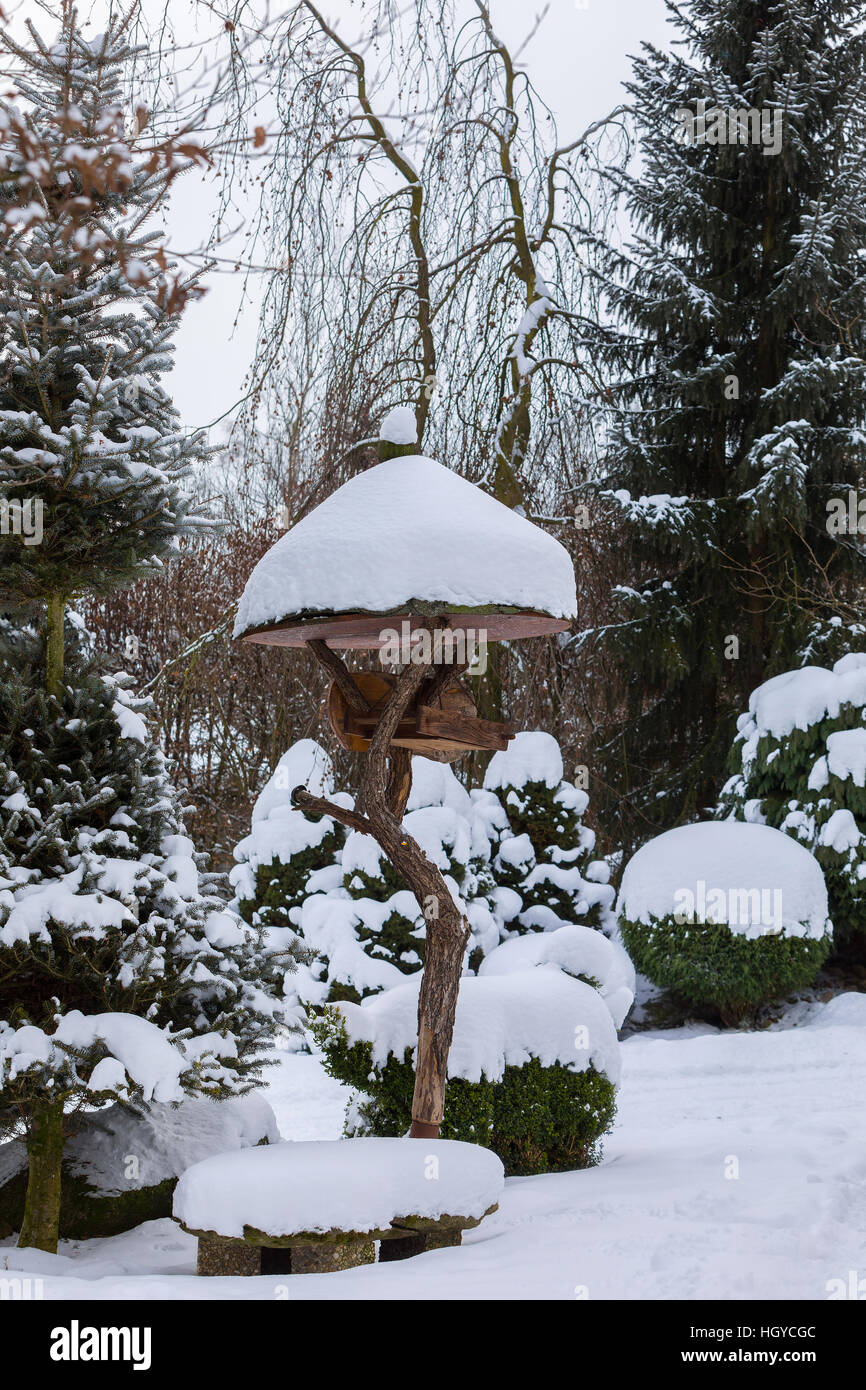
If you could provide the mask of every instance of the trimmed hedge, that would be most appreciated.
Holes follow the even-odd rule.
[[[684,925],[671,914],[648,925],[620,916],[619,924],[623,942],[637,969],[658,985],[691,1004],[716,1009],[724,1023],[737,1023],[765,1001],[810,985],[833,947],[830,935],[818,939],[770,934],[751,939],[731,931],[724,923],[694,921]]]
[[[559,1064],[544,1067],[536,1057],[521,1066],[506,1065],[501,1080],[473,1082],[460,1078],[449,1079],[441,1137],[477,1143],[493,1150],[500,1157],[509,1176],[586,1168],[599,1161],[601,1137],[612,1127],[616,1109],[616,1092],[613,1083],[593,1069],[576,1073]],[[323,1051],[325,1068],[331,1076],[354,1087],[363,1097],[351,1107],[344,1131],[346,1135],[401,1136],[410,1126],[414,1073],[411,1048],[399,1059],[392,1055],[382,1067],[374,1067],[370,1042],[348,1043],[345,1023],[337,1011],[328,1009],[310,1026]]]

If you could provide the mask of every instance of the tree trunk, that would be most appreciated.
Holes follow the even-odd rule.
[[[58,1245],[61,1192],[61,1166],[63,1150],[63,1101],[39,1105],[31,1113],[28,1126],[27,1145],[29,1168],[23,1221],[18,1243],[20,1248],[31,1247],[55,1253]],[[45,673],[47,693],[60,699],[63,689],[65,600],[61,594],[52,593],[47,600]]]
[[[292,791],[293,804],[312,813],[328,815],[352,828],[373,836],[414,894],[427,923],[425,961],[419,994],[416,1069],[410,1137],[436,1138],[444,1114],[447,1062],[452,1038],[463,960],[470,933],[469,924],[456,907],[442,874],[402,826],[402,816],[411,787],[411,760],[405,751],[391,747],[391,740],[406,709],[432,675],[434,691],[447,681],[451,673],[418,663],[406,666],[397,679],[372,736],[359,799],[365,810],[348,811],[299,787]]]
[[[49,694],[59,698],[62,692],[64,668],[64,629],[65,601],[62,595],[53,592],[47,600],[46,636],[46,689]]]
[[[29,1169],[23,1222],[18,1244],[19,1248],[30,1247],[56,1253],[59,1233],[61,1189],[61,1163],[63,1151],[63,1101],[38,1107],[31,1115],[27,1139]]]
[[[389,778],[386,791],[387,806],[398,820],[402,820],[411,790],[412,777],[411,766],[411,755],[408,749],[400,748],[392,748],[389,763]]]
[[[425,961],[419,996],[416,1068],[412,1108],[411,1137],[436,1138],[444,1115],[448,1057],[452,1040],[459,986],[468,930],[455,907],[450,915],[442,914],[439,920],[428,922]]]
[[[436,1138],[443,1117],[448,1056],[452,1037],[460,977],[469,928],[454,903],[442,874],[401,826],[402,814],[394,811],[406,802],[411,785],[411,761],[395,755],[399,750],[390,749],[390,740],[406,708],[431,674],[431,667],[417,664],[402,671],[371,740],[364,777],[364,807],[374,835],[415,896],[427,922],[427,938],[418,1009],[418,1038],[410,1136]]]

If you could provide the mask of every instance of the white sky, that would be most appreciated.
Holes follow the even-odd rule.
[[[561,142],[573,137],[624,99],[621,84],[630,74],[629,57],[644,39],[663,47],[670,41],[664,0],[549,0],[549,13],[519,59],[555,116]],[[208,294],[189,307],[177,339],[176,365],[169,385],[186,427],[209,425],[242,395],[244,376],[253,354],[257,324],[257,305],[246,303],[236,329],[233,324],[240,304],[241,274],[217,273],[207,279]],[[191,175],[175,184],[168,224],[169,244],[183,252],[201,247],[216,207],[212,176]],[[213,32],[214,13],[224,10],[219,2],[205,7],[196,0],[144,0],[145,9],[155,16],[166,10],[181,42]],[[514,48],[527,36],[545,0],[489,0],[493,21],[503,38]],[[352,39],[357,37],[357,10],[350,0],[320,0],[325,16]],[[28,12],[46,37],[51,27],[34,0],[13,0],[14,28],[20,33],[20,22]],[[98,33],[105,0],[79,0],[79,17],[90,22],[87,32]],[[287,7],[286,0],[271,0],[271,14]]]

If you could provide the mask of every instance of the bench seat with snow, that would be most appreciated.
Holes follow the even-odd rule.
[[[503,1164],[490,1150],[465,1142],[400,1138],[360,1138],[331,1141],[288,1142],[213,1156],[194,1165],[183,1174],[174,1193],[174,1217],[185,1230],[199,1238],[197,1272],[201,1275],[245,1275],[331,1272],[375,1261],[375,1242],[381,1242],[379,1260],[404,1258],[443,1246],[460,1244],[463,1229],[473,1228],[497,1207],[504,1181]]]

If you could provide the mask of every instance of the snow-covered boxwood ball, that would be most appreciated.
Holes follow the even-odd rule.
[[[523,951],[510,960],[512,941],[488,957],[478,977],[465,976],[461,983],[451,1050],[442,1137],[471,1141],[492,1148],[502,1160],[507,1174],[530,1174],[586,1167],[598,1160],[601,1139],[613,1123],[620,1066],[616,1027],[632,1002],[634,977],[624,954],[598,933],[577,926],[541,936],[535,962]],[[358,1093],[347,1109],[346,1134],[395,1136],[406,1133],[411,1117],[418,993],[417,982],[411,981],[359,1005],[343,1003],[328,1009],[312,1027],[330,1074],[353,1087]]]
[[[726,1023],[736,1022],[763,1003],[810,984],[831,950],[832,939],[826,887],[820,866],[810,852],[780,832],[766,826],[728,821],[699,823],[676,828],[649,841],[631,858],[623,874],[617,909],[622,941],[639,971],[690,1005],[710,1008]]]
[[[866,959],[866,653],[856,652],[839,659],[831,669],[811,665],[773,677],[752,692],[748,712],[741,716],[731,759],[732,776],[721,791],[719,815],[776,827],[810,849],[825,871],[836,952],[862,960]]]

